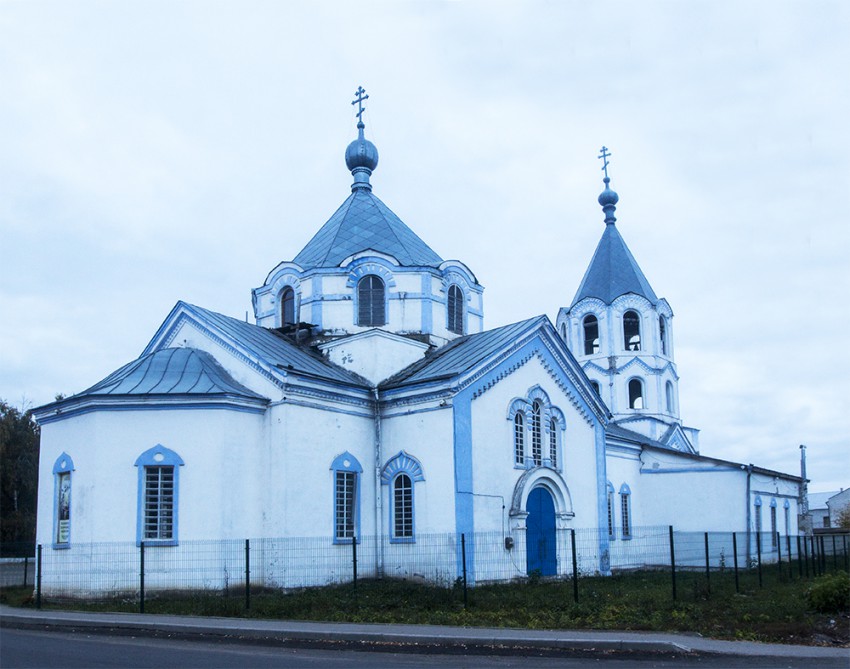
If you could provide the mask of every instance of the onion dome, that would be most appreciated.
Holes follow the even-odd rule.
[[[354,182],[352,186],[352,190],[363,188],[371,190],[371,185],[369,181],[369,177],[377,166],[379,157],[376,146],[364,137],[365,124],[361,121],[357,123],[358,133],[358,138],[349,144],[345,152],[346,165],[354,177]]]
[[[603,180],[605,184],[605,188],[598,198],[598,201],[602,208],[606,216],[605,223],[612,226],[616,220],[614,213],[619,197],[617,193],[609,187],[610,178],[606,176]]]

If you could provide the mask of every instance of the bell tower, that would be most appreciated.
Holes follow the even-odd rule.
[[[617,228],[614,214],[620,196],[610,188],[608,149],[603,146],[599,158],[603,160],[604,188],[598,199],[604,214],[605,229],[571,305],[560,309],[557,320],[558,331],[612,413],[615,423],[679,450],[694,452],[698,451],[697,430],[683,427],[680,418],[678,395],[678,375],[674,359],[672,322],[673,312],[666,300],[657,297]]]

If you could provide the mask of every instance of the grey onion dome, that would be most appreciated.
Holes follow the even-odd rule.
[[[605,190],[599,195],[598,200],[599,203],[603,208],[607,205],[615,205],[618,203],[619,197],[617,193],[609,187],[610,178],[606,177],[603,180],[605,184]]]
[[[372,172],[378,164],[378,151],[374,144],[365,138],[363,132],[365,125],[360,121],[357,126],[359,133],[359,137],[348,145],[345,154],[345,158],[348,169],[352,171],[357,168],[365,168]]]

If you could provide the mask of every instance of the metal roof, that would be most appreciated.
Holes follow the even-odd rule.
[[[387,389],[459,376],[480,364],[526,333],[538,327],[547,320],[545,316],[538,316],[533,318],[491,330],[461,337],[429,353],[422,359],[389,378],[380,385],[381,389]]]
[[[76,396],[109,395],[233,395],[258,399],[267,399],[250,390],[232,378],[228,372],[207,352],[191,348],[166,348],[146,355],[122,367],[97,384]]]
[[[367,189],[356,189],[292,261],[306,269],[321,267],[337,267],[348,257],[361,251],[371,249],[396,258],[403,266],[427,266],[438,267],[442,262],[441,258],[378,198]]]
[[[609,305],[619,296],[631,293],[643,296],[655,305],[658,301],[657,297],[614,224],[607,224],[604,232],[572,303],[571,307],[583,299],[590,297],[597,298]]]
[[[252,353],[270,366],[331,381],[362,387],[370,385],[357,375],[327,360],[320,354],[306,347],[299,346],[289,339],[275,331],[180,301],[174,311],[183,308],[204,323],[219,331],[234,343],[249,349]]]

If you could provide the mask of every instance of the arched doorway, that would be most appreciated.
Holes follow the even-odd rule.
[[[557,571],[557,555],[555,509],[554,501],[549,491],[542,487],[536,487],[529,493],[526,505],[528,515],[526,521],[526,548],[527,570],[529,574],[535,572],[545,576],[555,575]]]

